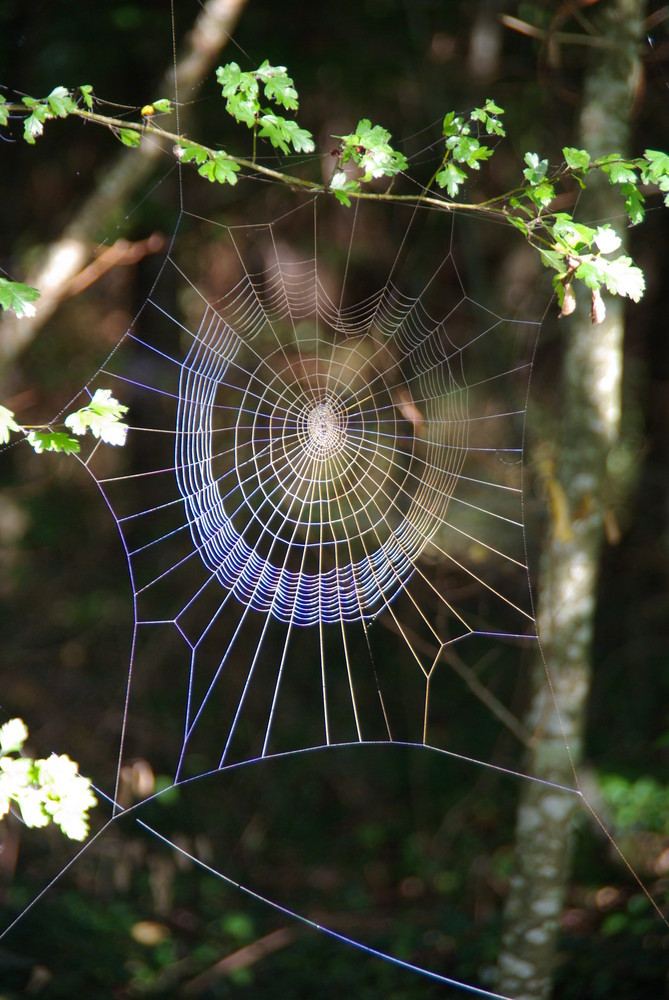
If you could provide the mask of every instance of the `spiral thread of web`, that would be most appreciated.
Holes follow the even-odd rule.
[[[301,625],[371,618],[392,600],[411,576],[418,556],[442,522],[467,450],[467,390],[463,378],[457,379],[458,357],[442,327],[391,286],[348,310],[337,309],[321,285],[314,268],[277,262],[259,278],[249,276],[213,308],[207,308],[182,368],[179,390],[175,468],[193,542],[204,564],[243,605]]]

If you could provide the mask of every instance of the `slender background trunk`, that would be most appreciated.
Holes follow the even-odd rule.
[[[545,660],[535,662],[531,697],[525,726],[533,735],[527,761],[527,773],[570,787],[576,782],[573,767],[580,759],[591,672],[591,653],[599,560],[604,534],[608,456],[619,435],[624,319],[622,301],[606,297],[607,316],[601,325],[592,326],[583,300],[574,316],[561,320],[565,342],[562,381],[561,441],[553,443],[557,458],[550,485],[552,494],[560,496],[568,516],[553,521],[540,567],[537,601],[539,634]],[[498,962],[498,987],[503,994],[522,1000],[548,998],[557,957],[558,935],[570,869],[570,830],[577,797],[557,794],[536,782],[524,782],[518,807],[515,842],[516,862],[504,915],[502,946]],[[596,23],[604,44],[595,50],[586,79],[580,123],[580,145],[596,157],[613,151],[628,152],[630,110],[638,73],[644,11],[644,0],[614,0],[602,3]],[[619,219],[621,211],[620,194],[605,182],[591,183],[582,200],[582,216],[588,220]]]

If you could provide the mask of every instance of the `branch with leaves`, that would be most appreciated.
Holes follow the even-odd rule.
[[[31,146],[42,135],[46,122],[73,116],[107,127],[125,146],[138,147],[145,136],[170,145],[172,154],[183,164],[192,163],[200,175],[212,183],[235,185],[242,170],[314,194],[330,194],[345,206],[362,199],[423,205],[449,212],[484,214],[515,227],[539,254],[543,263],[555,271],[553,282],[563,317],[575,309],[574,283],[582,282],[591,292],[593,322],[600,322],[605,314],[601,290],[638,301],[645,291],[644,275],[627,254],[617,254],[622,241],[610,224],[593,227],[577,222],[571,214],[552,209],[560,188],[584,187],[589,176],[601,172],[618,191],[631,226],[644,219],[646,192],[657,190],[669,207],[669,154],[648,148],[641,157],[629,159],[614,152],[594,160],[586,150],[565,146],[562,161],[556,168],[534,151],[525,153],[522,177],[515,188],[482,202],[457,201],[464,185],[493,156],[497,143],[504,139],[503,109],[490,99],[467,114],[446,113],[441,130],[442,156],[439,166],[427,184],[414,183],[414,193],[404,194],[391,190],[397,177],[410,178],[408,158],[392,146],[389,131],[363,118],[351,133],[336,137],[335,166],[326,184],[269,167],[257,161],[258,141],[265,140],[284,155],[314,153],[315,144],[311,133],[281,111],[298,112],[299,100],[295,85],[284,66],[273,66],[266,60],[254,71],[244,71],[234,62],[218,67],[216,75],[229,117],[252,131],[251,159],[209,146],[163,128],[156,119],[174,111],[172,102],[164,97],[138,108],[138,122],[123,120],[98,113],[92,87],[86,84],[72,90],[59,85],[43,100],[27,96],[13,104],[0,94],[0,127],[7,126],[15,115],[23,118],[23,138]],[[21,428],[6,409],[0,412],[0,441],[7,440],[10,431],[22,431],[36,450],[78,451],[78,442],[66,432],[45,428]],[[20,317],[34,315],[38,289],[0,277],[0,307]],[[378,180],[390,179],[387,190],[378,190]],[[84,428],[95,432],[95,420]]]
[[[369,189],[370,182],[407,173],[409,166],[406,157],[392,146],[390,132],[365,118],[347,135],[337,136],[336,165],[327,185],[268,168],[257,162],[257,141],[264,139],[283,153],[311,154],[316,148],[311,133],[278,111],[298,112],[299,102],[294,83],[284,66],[273,66],[266,60],[255,71],[242,71],[235,61],[216,70],[227,114],[253,132],[251,159],[213,148],[157,126],[155,116],[171,113],[173,104],[164,97],[141,108],[139,122],[129,122],[96,113],[92,86],[84,85],[73,91],[57,86],[44,100],[24,96],[20,104],[10,104],[0,95],[0,125],[8,125],[10,114],[22,114],[24,140],[33,145],[49,120],[75,115],[108,127],[127,146],[138,146],[145,134],[172,143],[173,154],[183,163],[193,163],[200,175],[213,183],[236,184],[241,169],[260,174],[290,186],[332,195],[345,205],[362,198],[427,204],[449,212],[477,212],[495,216],[515,227],[541,255],[542,262],[556,271],[554,282],[563,316],[573,309],[573,283],[581,281],[593,292],[593,319],[601,317],[600,289],[638,301],[644,290],[643,275],[628,256],[611,257],[621,243],[611,226],[593,228],[576,222],[569,213],[551,211],[558,185],[576,183],[583,186],[591,173],[600,171],[618,188],[631,225],[643,221],[645,196],[642,188],[657,188],[669,205],[669,155],[650,149],[641,157],[630,159],[615,153],[593,160],[586,150],[564,147],[562,164],[551,170],[548,160],[533,152],[526,153],[522,180],[516,188],[479,204],[455,201],[473,171],[491,158],[495,150],[486,140],[502,140],[506,134],[502,121],[503,109],[490,99],[464,116],[449,111],[442,122],[443,158],[432,179],[415,194],[405,195]],[[1,279],[0,306],[13,309],[18,315],[29,314],[36,291]],[[448,198],[435,194],[434,185],[448,194]],[[358,169],[352,176],[348,164]]]
[[[61,426],[43,425],[34,427],[21,425],[16,422],[14,412],[4,406],[0,406],[0,444],[8,443],[12,433],[22,434],[36,453],[51,452],[63,452],[67,454],[77,454],[81,450],[78,438],[89,432],[96,438],[105,443],[120,446],[125,444],[128,427],[121,419],[129,409],[117,401],[109,389],[98,389],[86,406],[68,415]]]

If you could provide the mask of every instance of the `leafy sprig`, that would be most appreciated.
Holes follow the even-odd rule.
[[[63,834],[71,839],[82,841],[88,836],[89,827],[88,811],[98,803],[89,780],[78,773],[78,765],[67,756],[53,754],[47,759],[34,759],[23,754],[23,747],[29,733],[22,719],[14,718],[0,726],[0,820],[6,815],[12,806],[18,809],[22,820],[29,827],[43,827],[53,823],[59,826]]]
[[[299,108],[298,97],[292,78],[288,76],[286,67],[270,65],[266,59],[257,70],[248,72],[242,71],[236,61],[216,69],[216,77],[222,88],[222,94],[226,99],[226,111],[238,122],[253,130],[253,161],[256,157],[256,141],[258,137],[269,139],[272,146],[287,154],[291,151],[309,153],[314,151],[315,146],[311,132],[300,127],[294,120],[278,115],[271,106],[264,106],[260,99],[264,95],[265,101],[295,112]]]
[[[59,452],[67,454],[77,454],[81,450],[78,438],[89,432],[96,438],[105,443],[120,446],[125,445],[128,427],[122,420],[128,408],[116,400],[109,389],[98,389],[86,406],[67,416],[61,428],[48,425],[37,427],[22,426],[16,420],[13,411],[0,405],[0,444],[8,443],[12,433],[22,434],[37,454],[45,452]]]
[[[408,167],[408,161],[404,155],[390,145],[391,133],[381,126],[372,124],[369,119],[360,119],[354,132],[347,135],[334,137],[341,141],[336,153],[337,165],[330,181],[329,189],[341,203],[350,206],[350,195],[361,191],[363,183],[383,177],[393,177]],[[361,177],[350,177],[343,168],[349,161],[356,165],[363,172]]]
[[[466,118],[451,111],[445,116],[442,127],[442,133],[445,140],[445,151],[441,164],[433,178],[441,189],[445,189],[451,198],[455,198],[468,177],[465,168],[478,171],[482,162],[488,160],[493,154],[494,150],[478,138],[478,133],[483,129],[486,135],[506,136],[500,117],[505,111],[488,98],[482,108],[474,108]]]
[[[594,160],[586,150],[564,146],[562,163],[555,168],[537,152],[526,152],[520,182],[514,189],[483,202],[464,203],[456,200],[473,171],[479,171],[494,153],[497,140],[504,138],[503,109],[490,99],[467,114],[446,113],[442,123],[443,156],[431,180],[416,194],[397,194],[365,188],[370,182],[386,177],[391,180],[409,169],[406,157],[392,146],[390,132],[364,117],[352,132],[339,138],[334,172],[326,184],[281,172],[256,162],[257,139],[264,138],[283,153],[314,151],[312,134],[277,110],[298,111],[298,94],[284,66],[273,66],[266,60],[255,71],[243,72],[236,62],[218,68],[216,72],[229,115],[253,131],[253,153],[250,161],[223,149],[215,149],[154,125],[152,116],[172,110],[171,101],[162,98],[140,108],[141,122],[124,121],[95,113],[91,85],[84,85],[71,92],[57,86],[46,99],[23,98],[21,104],[11,105],[0,94],[0,126],[7,123],[11,112],[23,112],[25,140],[33,144],[48,119],[76,115],[111,128],[125,145],[138,146],[144,133],[172,141],[174,154],[184,163],[193,163],[199,174],[212,183],[235,184],[242,168],[292,187],[300,187],[313,193],[327,192],[349,207],[354,198],[375,198],[425,204],[447,211],[486,213],[516,228],[540,254],[543,262],[557,272],[553,280],[564,316],[574,307],[573,284],[581,281],[592,293],[594,319],[603,316],[601,289],[638,301],[645,284],[640,270],[626,254],[613,255],[621,244],[611,227],[588,227],[576,222],[570,214],[553,210],[559,186],[584,185],[591,174],[600,172],[619,190],[624,208],[632,226],[643,221],[648,188],[657,188],[669,208],[669,153],[647,149],[642,157],[626,158],[614,152]],[[21,315],[31,315],[37,290],[0,278],[0,306]],[[38,429],[35,446],[64,449],[66,442],[58,437],[42,439],[47,429]],[[447,198],[431,191],[434,185],[447,193]]]

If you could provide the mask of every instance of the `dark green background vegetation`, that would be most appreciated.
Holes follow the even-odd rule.
[[[351,936],[458,979],[481,984],[494,964],[501,906],[510,869],[516,785],[479,768],[400,748],[361,748],[262,763],[187,788],[141,815],[231,876],[275,901]],[[310,930],[188,863],[126,819],[101,837],[0,945],[0,997],[13,998],[31,990],[45,997],[229,996],[402,998],[450,995],[448,989],[355,951]],[[480,194],[510,187],[527,148],[558,161],[562,145],[574,145],[584,59],[582,48],[562,46],[557,59],[537,42],[502,28],[500,54],[487,76],[471,55],[485,16],[505,12],[547,26],[558,4],[362,0],[328,5],[250,0],[222,62],[234,59],[247,69],[267,59],[288,66],[301,96],[300,120],[323,150],[364,115],[386,126],[410,158],[436,136],[444,111],[470,108],[491,96],[506,109],[507,141],[481,176]],[[667,273],[666,217],[657,209],[632,236],[631,252],[645,271],[649,291],[628,313],[622,486],[609,502],[620,535],[604,554],[585,774],[613,776],[601,811],[641,878],[663,899],[669,890],[669,607]],[[17,448],[2,456],[0,506],[0,722],[17,714],[27,720],[35,753],[68,752],[103,789],[112,787],[127,672],[131,618],[126,569],[114,523],[94,485],[74,462]],[[158,97],[154,86],[173,56],[169,2],[84,4],[1,0],[0,7],[0,85],[41,97],[57,85],[93,84],[97,97],[136,107]],[[668,934],[609,845],[584,819],[576,832],[574,875],[564,922],[556,995],[561,1000],[654,1000],[667,995]],[[63,408],[104,360],[147,295],[159,262],[150,256],[136,268],[119,268],[78,297],[66,301],[12,370],[2,374],[3,399],[24,423],[49,417]],[[0,147],[0,266],[21,279],[41,247],[55,238],[117,148],[109,133],[68,120],[50,124],[34,149],[5,140]],[[471,223],[457,230],[467,287],[474,298],[541,318],[550,293],[550,280],[525,248],[500,229]],[[53,831],[28,831],[10,819],[0,826],[0,898],[3,927],[66,864],[74,849]],[[527,511],[531,566],[541,543],[544,499],[535,460],[561,411],[555,376],[560,359],[560,326],[551,313],[543,325],[533,379],[528,428]],[[666,22],[657,20],[634,110],[635,152],[665,146],[669,120],[669,45]],[[168,161],[114,220],[101,220],[99,240],[172,232],[177,201],[176,172]],[[450,740],[473,756],[514,767],[521,759],[512,739],[453,678]],[[251,182],[224,189],[200,182],[188,187],[190,209],[227,222],[267,221],[282,212],[282,192]],[[164,726],[176,714],[168,645],[154,648],[152,680],[141,692],[147,742],[157,748],[154,768],[182,738]],[[190,135],[248,150],[251,136],[227,123],[213,74],[189,107]],[[518,649],[505,649],[480,677],[521,715],[526,695]],[[276,950],[238,970],[196,979],[231,952],[284,928]],[[425,259],[442,255],[451,225],[431,217],[419,234]],[[199,10],[196,2],[176,0],[176,37],[184,34]],[[207,250],[192,232],[193,266],[206,268]],[[139,796],[142,770],[126,775],[127,801]],[[402,225],[390,219],[384,236],[397,241]],[[364,272],[374,290],[380,277],[369,263]],[[392,656],[392,636],[378,642]]]

